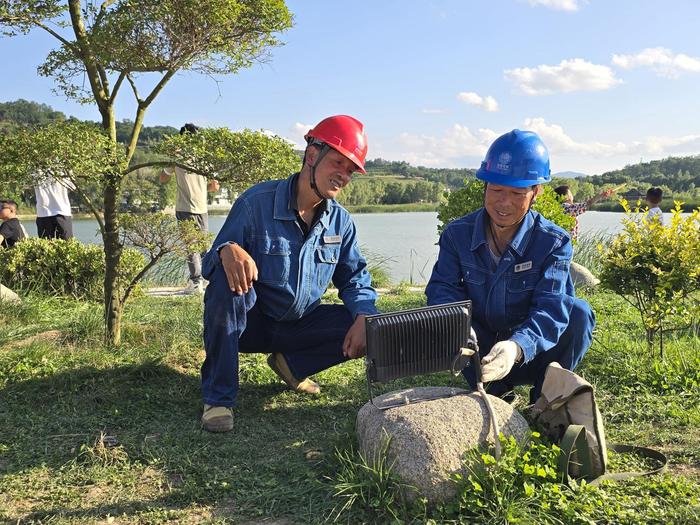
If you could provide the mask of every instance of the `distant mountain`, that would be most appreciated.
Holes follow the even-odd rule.
[[[552,174],[552,177],[559,178],[568,178],[587,177],[588,175],[584,173],[571,171],[563,171],[556,173]]]

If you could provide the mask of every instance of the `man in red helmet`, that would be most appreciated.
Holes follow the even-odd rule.
[[[211,249],[203,259],[203,275],[209,282],[204,299],[204,341],[206,357],[201,370],[204,407],[201,426],[210,432],[223,432],[233,429],[233,411],[238,389],[238,352],[269,352],[268,365],[291,389],[308,394],[319,394],[320,388],[309,376],[351,358],[361,357],[365,351],[364,316],[376,313],[376,295],[357,243],[355,226],[347,211],[334,200],[356,171],[364,173],[367,142],[363,124],[350,116],[340,115],[325,119],[306,134],[307,145],[301,171],[284,180],[263,182],[250,188],[237,199]],[[331,280],[338,290],[344,305],[320,305],[321,298]]]

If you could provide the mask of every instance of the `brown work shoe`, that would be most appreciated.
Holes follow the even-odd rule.
[[[225,432],[233,430],[233,415],[231,407],[222,407],[205,404],[201,420],[202,428],[210,432]]]
[[[285,358],[282,353],[272,353],[267,357],[267,362],[270,367],[280,379],[281,379],[292,389],[298,392],[314,395],[320,394],[320,386],[310,379],[306,378],[300,381],[296,379],[289,368]]]

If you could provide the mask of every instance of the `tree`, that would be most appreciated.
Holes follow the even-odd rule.
[[[9,36],[40,29],[58,39],[59,47],[49,52],[46,61],[38,68],[39,74],[55,78],[57,91],[78,102],[96,105],[101,117],[101,126],[119,158],[97,177],[102,188],[103,204],[100,223],[106,260],[104,294],[106,327],[112,344],[119,344],[122,306],[117,288],[117,275],[123,244],[119,234],[119,207],[123,181],[131,168],[127,168],[135,152],[146,111],[177,72],[187,70],[210,75],[234,73],[268,57],[268,49],[279,44],[276,34],[291,27],[292,18],[283,0],[139,0],[105,0],[101,3],[76,0],[3,0],[0,4],[0,24]],[[115,102],[126,84],[138,104],[130,137],[125,148],[117,148]],[[149,86],[142,95],[142,86]],[[192,170],[203,175],[207,172]]]
[[[449,222],[483,207],[485,186],[483,181],[476,179],[466,179],[464,188],[444,194],[447,200],[438,207],[438,232],[442,233]],[[572,231],[576,219],[564,212],[559,199],[550,185],[543,185],[543,191],[536,199],[532,207],[546,218],[555,223],[567,231]]]
[[[669,226],[664,226],[658,220],[647,221],[643,209],[638,208],[631,209],[626,200],[621,201],[627,214],[623,231],[606,247],[599,246],[602,256],[602,270],[600,277],[602,286],[620,295],[637,310],[645,330],[649,349],[653,347],[655,336],[659,334],[660,353],[663,357],[663,331],[690,326],[700,313],[700,304],[696,295],[700,289],[700,208],[685,216],[681,215],[681,203],[677,201]]]

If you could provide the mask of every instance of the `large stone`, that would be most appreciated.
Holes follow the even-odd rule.
[[[570,272],[574,286],[577,287],[595,287],[601,282],[589,269],[579,264],[572,261],[570,265]]]
[[[418,492],[432,502],[448,500],[456,494],[456,486],[450,477],[456,473],[463,473],[464,453],[469,449],[488,441],[493,443],[493,434],[486,406],[480,394],[450,387],[419,387],[389,393],[375,398],[374,405],[368,402],[360,410],[357,417],[357,431],[360,452],[371,461],[379,454],[390,437],[386,452],[390,465],[393,461],[393,471],[403,482],[416,488]],[[512,406],[499,398],[489,396],[502,434],[513,437],[520,441],[527,437],[529,430],[527,422]],[[383,410],[377,408],[405,400],[429,399]],[[416,494],[407,494],[411,499]]]
[[[0,285],[0,302],[20,302],[20,298],[15,292],[1,284]]]

